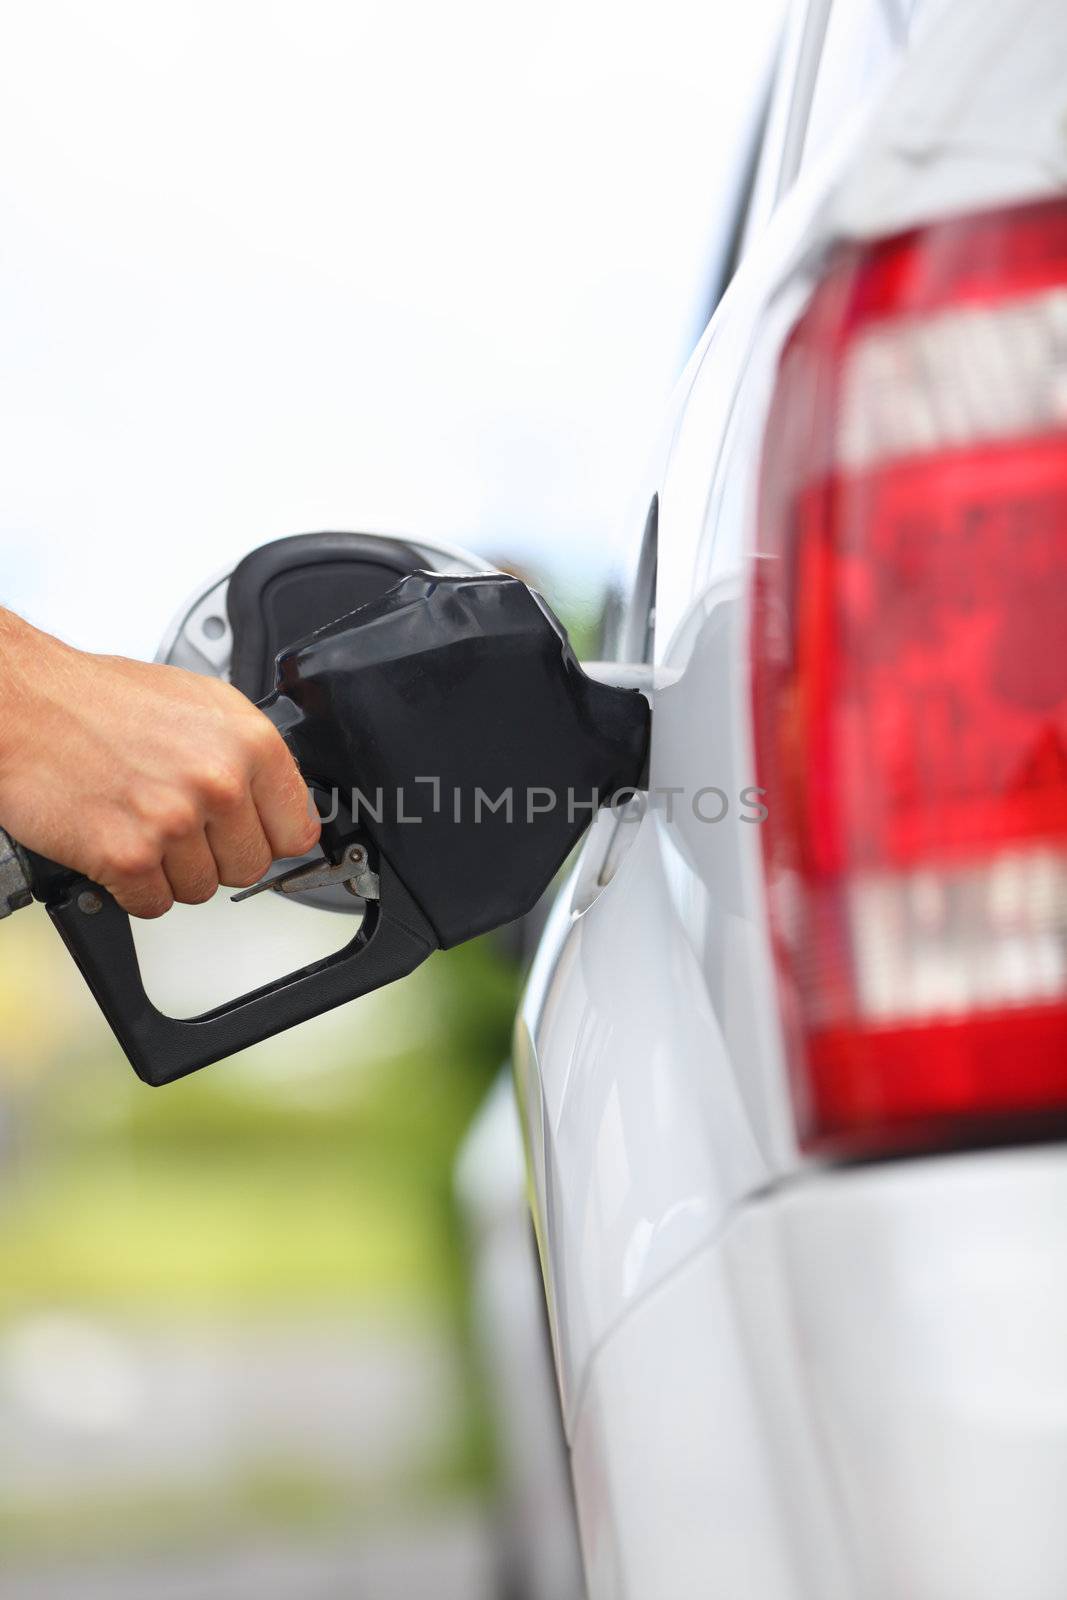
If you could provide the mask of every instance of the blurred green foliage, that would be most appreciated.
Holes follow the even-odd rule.
[[[259,1310],[272,1305],[315,1307],[367,1299],[452,1300],[459,1288],[460,1260],[450,1189],[455,1150],[480,1098],[506,1056],[518,982],[512,967],[485,940],[436,955],[391,998],[395,1006],[421,1018],[418,1042],[390,1053],[388,1014],[368,1040],[352,1007],[350,1061],[343,1046],[295,1081],[276,1073],[259,1081],[238,1063],[224,1064],[155,1092],[136,1084],[114,1050],[101,1059],[97,1027],[87,1048],[73,1049],[9,1102],[17,1136],[8,1160],[0,1235],[0,1314],[46,1303],[104,1304],[179,1312]]]
[[[296,1538],[324,1524],[351,1526],[354,1518],[402,1513],[406,1503],[485,1486],[491,1462],[489,1435],[467,1329],[463,1237],[452,1194],[454,1155],[478,1104],[508,1054],[518,983],[518,970],[492,938],[435,956],[403,984],[335,1014],[329,1028],[303,1030],[156,1092],[131,1075],[51,929],[27,913],[18,953],[0,978],[0,1357],[6,1330],[54,1313],[102,1318],[105,1325],[246,1326],[253,1343],[258,1330],[310,1318],[352,1330],[354,1360],[359,1360],[361,1321],[369,1315],[434,1332],[430,1343],[452,1352],[444,1381],[462,1388],[450,1435],[409,1460],[403,1484],[387,1469],[376,1479],[364,1463],[342,1475],[310,1455],[246,1461],[225,1484],[182,1478],[24,1492],[15,1475],[0,1493],[0,1549],[20,1559],[90,1558],[286,1529]]]

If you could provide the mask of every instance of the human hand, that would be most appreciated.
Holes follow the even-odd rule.
[[[0,825],[22,844],[101,883],[133,916],[158,917],[176,900],[194,904],[208,900],[220,884],[245,887],[259,880],[275,858],[300,855],[315,845],[320,829],[297,765],[271,721],[231,685],[176,668],[78,651],[0,610]]]

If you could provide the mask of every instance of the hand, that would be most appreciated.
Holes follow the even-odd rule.
[[[220,885],[247,886],[259,880],[275,858],[300,855],[312,847],[320,834],[300,772],[277,730],[259,710],[232,686],[176,668],[79,652],[0,610],[0,825],[22,844],[101,883],[133,916],[156,917],[178,900],[193,904],[208,900]]]

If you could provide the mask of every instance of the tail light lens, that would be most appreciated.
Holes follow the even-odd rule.
[[[772,933],[802,1141],[807,1147],[854,1155],[986,1139],[1067,1122],[1067,207],[1060,201],[971,216],[838,253],[783,352],[765,440],[752,644],[756,758],[770,816],[761,828]]]

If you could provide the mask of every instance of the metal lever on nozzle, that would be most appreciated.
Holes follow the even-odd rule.
[[[231,896],[231,902],[238,903],[266,891],[287,895],[295,895],[331,885],[341,885],[354,896],[366,900],[377,900],[380,896],[379,876],[370,869],[366,847],[354,843],[345,849],[340,860],[335,863],[327,859],[292,868],[258,883]]]

